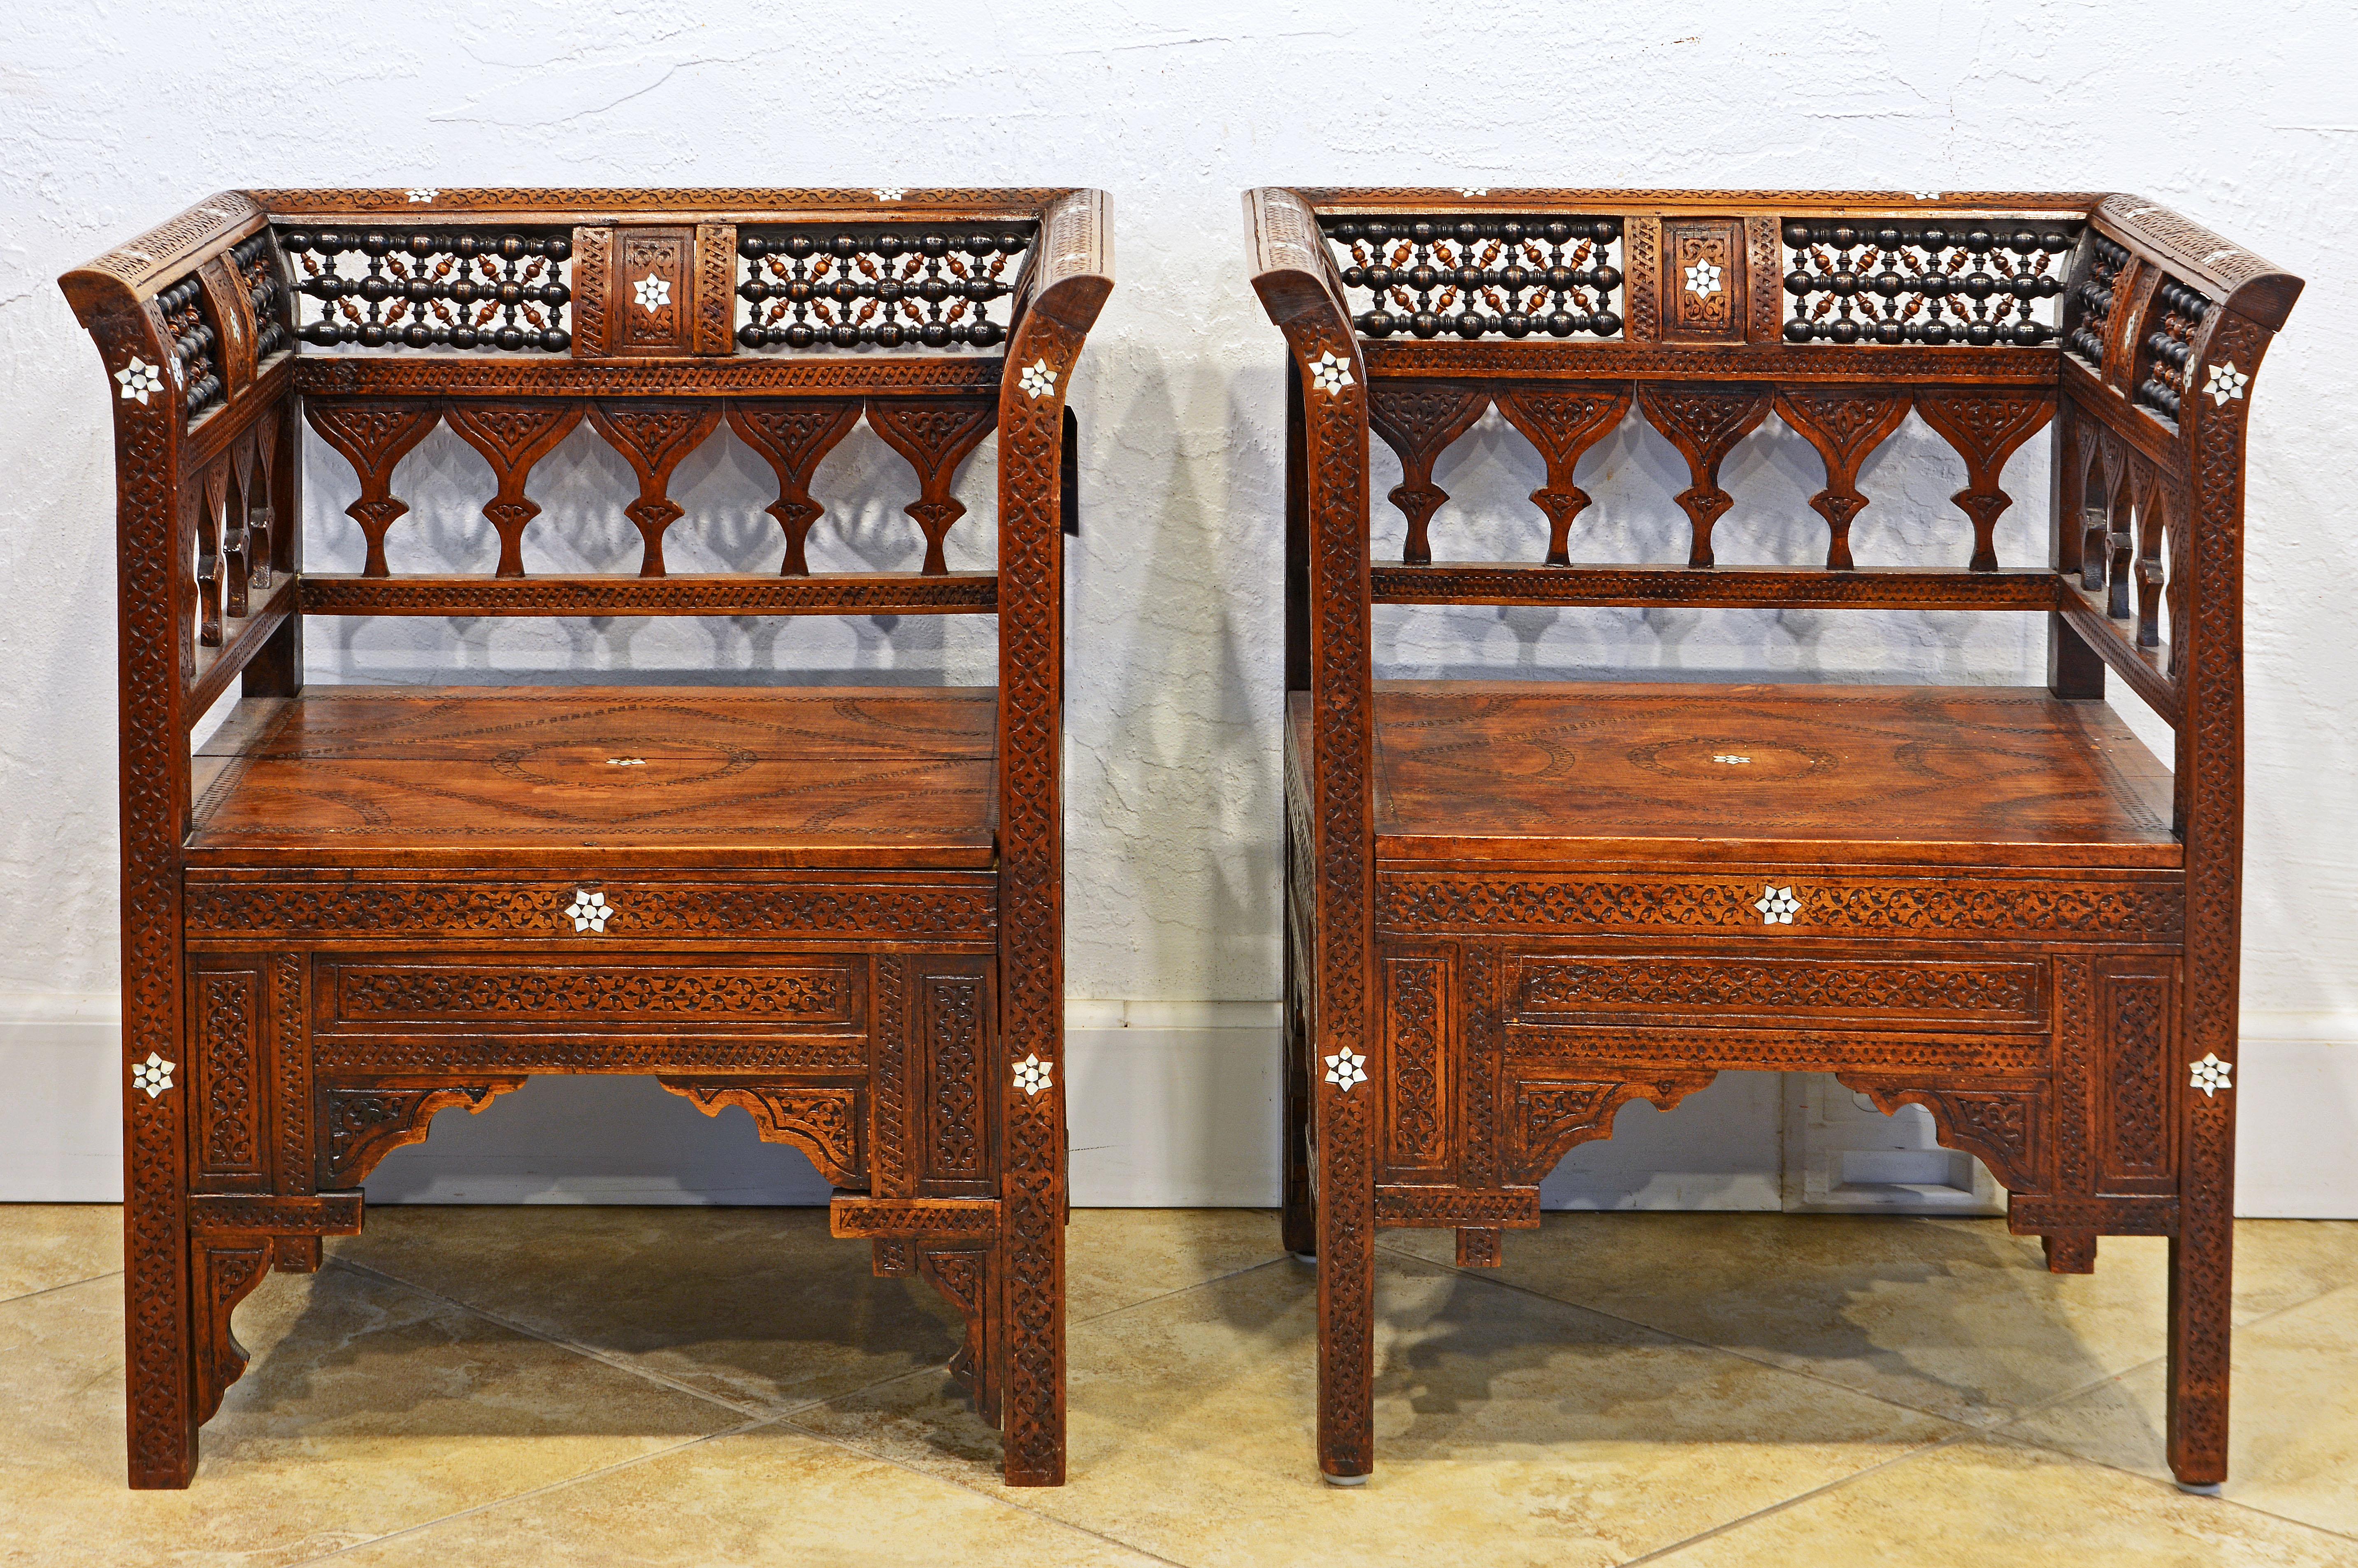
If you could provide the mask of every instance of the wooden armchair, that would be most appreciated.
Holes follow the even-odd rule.
[[[448,1107],[479,1108],[535,1073],[648,1073],[708,1111],[745,1105],[765,1138],[799,1146],[835,1184],[833,1232],[871,1241],[878,1272],[924,1274],[967,1319],[956,1371],[1004,1436],[1010,1483],[1058,1485],[1065,1470],[1060,746],[1063,524],[1075,517],[1070,373],[1111,281],[1106,198],[1085,190],[261,190],[220,195],[60,280],[102,356],[118,450],[129,1479],[139,1488],[187,1486],[200,1427],[245,1366],[230,1314],[267,1268],[316,1269],[322,1237],[358,1229],[367,1171]],[[997,614],[999,687],[303,687],[302,626],[313,615],[791,615]],[[776,575],[667,572],[671,474],[724,420],[776,470],[784,566]],[[862,416],[918,472],[919,569],[853,575],[808,569],[815,469]],[[629,464],[638,490],[612,498],[644,539],[635,576],[528,574],[532,469],[586,418]],[[396,464],[440,422],[483,456],[497,482],[482,509],[499,553],[491,575],[397,575],[387,568]],[[306,427],[357,470],[361,573],[303,571],[301,479]],[[960,461],[998,433],[999,569],[951,573],[943,550]],[[192,761],[190,732],[236,681],[243,700]]]
[[[1371,1241],[1377,1226],[1454,1227],[1461,1265],[1496,1264],[1503,1229],[1537,1226],[1541,1176],[1634,1098],[1668,1108],[1727,1069],[1830,1071],[1884,1108],[1927,1106],[1944,1144],[1979,1155],[2011,1193],[2010,1227],[2043,1237],[2050,1269],[2087,1271],[2104,1233],[2170,1238],[2169,1463],[2184,1487],[2211,1487],[2224,1476],[2240,885],[2243,491],[2250,384],[2301,282],[2153,203],[2119,195],[1260,189],[1246,198],[1258,290],[1288,341],[1286,1244],[1320,1262],[1322,1471],[1349,1483],[1371,1469]],[[2046,611],[2047,689],[1371,681],[1370,606],[1449,603]],[[1862,567],[1851,544],[1861,465],[1913,408],[1964,460],[1971,541],[1941,570]],[[1543,561],[1435,562],[1433,460],[1493,405],[1545,460]],[[1571,535],[1587,504],[1574,465],[1634,409],[1686,459],[1686,564],[1574,565]],[[1774,409],[1824,461],[1823,566],[1716,566],[1721,462]],[[2052,554],[2045,566],[1996,558],[2005,460],[2042,427],[2052,429]],[[1400,455],[1405,559],[1369,565],[1369,431]],[[2099,699],[2108,667],[2177,732],[2166,771]]]

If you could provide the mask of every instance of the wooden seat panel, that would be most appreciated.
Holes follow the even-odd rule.
[[[480,865],[578,865],[591,843],[600,864],[957,869],[989,868],[995,856],[996,690],[990,688],[464,687],[460,688],[315,688],[276,706],[245,736],[218,742],[235,753],[202,794],[187,854],[189,865],[416,865],[421,860]]]
[[[1536,863],[1563,860],[1946,862],[2171,868],[2182,864],[2182,848],[2170,831],[2170,774],[2104,703],[2058,700],[2042,689],[1446,681],[1378,683],[1375,708],[1377,853],[1379,860]],[[1306,723],[1307,702],[1297,696],[1296,727]]]

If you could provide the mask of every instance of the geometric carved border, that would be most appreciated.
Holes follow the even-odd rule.
[[[1380,930],[1412,933],[1648,929],[1760,931],[1761,878],[1706,880],[1687,876],[1590,878],[1575,875],[1385,871],[1379,875],[1377,921]],[[2169,882],[2118,881],[2061,884],[2041,881],[1813,881],[1801,891],[1801,908],[1778,935],[1813,931],[1833,934],[1934,933],[1986,935],[2029,932],[2177,939],[2183,930],[2183,891]]]
[[[1630,1100],[1643,1098],[1667,1112],[1690,1094],[1708,1086],[1717,1075],[1713,1071],[1654,1074],[1644,1079],[1526,1079],[1516,1084],[1503,1173],[1509,1182],[1538,1184],[1572,1147],[1608,1137],[1617,1110]]]
[[[2048,1080],[1957,1080],[1928,1086],[1898,1078],[1838,1071],[1834,1076],[1844,1086],[1866,1095],[1887,1115],[1907,1103],[1920,1104],[1931,1113],[1940,1144],[1978,1155],[2010,1194],[2037,1195],[2051,1190],[2047,1160],[2050,1093]]]
[[[741,1105],[752,1113],[763,1141],[789,1143],[802,1150],[834,1187],[863,1185],[866,1177],[859,1146],[859,1129],[865,1116],[862,1090],[847,1087],[803,1087],[676,1076],[658,1076],[657,1083],[667,1091],[686,1097],[709,1117],[730,1105]]]

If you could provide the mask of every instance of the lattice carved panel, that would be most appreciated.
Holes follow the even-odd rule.
[[[2083,224],[2056,221],[1985,220],[1964,214],[1934,220],[1786,221],[1781,231],[1789,259],[1783,334],[1792,343],[2037,347],[2057,336],[2055,300],[2064,291],[2059,258],[2071,253]]]
[[[1005,342],[1009,327],[1009,303],[1035,236],[1035,223],[964,226],[847,226],[747,229],[738,234],[738,343],[748,350],[992,349]]]
[[[373,351],[414,350],[566,353],[571,347],[568,311],[571,302],[570,230],[514,229],[439,230],[325,227],[280,231],[279,238],[296,276],[297,337],[316,348]]]
[[[1420,338],[1619,338],[1623,330],[1622,221],[1614,217],[1458,215],[1324,219],[1320,226],[1335,254],[1358,332],[1376,340],[1401,334]]]

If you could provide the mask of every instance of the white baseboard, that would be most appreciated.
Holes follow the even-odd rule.
[[[1278,1200],[1279,1094],[1275,1003],[1076,1001],[1068,1005],[1066,1046],[1073,1202],[1079,1206],[1271,1206]],[[445,1113],[426,1142],[391,1153],[368,1183],[372,1203],[817,1204],[827,1187],[797,1151],[759,1142],[747,1112],[733,1108],[712,1119],[644,1078],[546,1076],[492,1102],[482,1114]],[[0,1201],[119,1201],[122,1184],[117,1000],[109,995],[0,1000]],[[2358,1015],[2247,1013],[2236,1076],[2240,1107],[2238,1213],[2250,1217],[2358,1217]],[[1783,1205],[1778,1076],[1730,1073],[1667,1115],[1639,1102],[1621,1110],[1613,1140],[1576,1148],[1542,1185],[1546,1208],[1776,1210]]]

